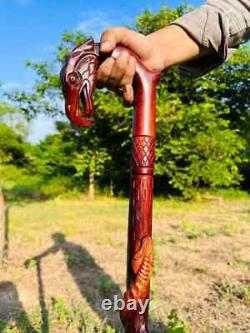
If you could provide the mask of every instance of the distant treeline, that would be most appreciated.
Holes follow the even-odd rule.
[[[131,142],[132,109],[124,106],[120,98],[113,93],[105,90],[98,91],[95,96],[95,125],[89,128],[78,128],[70,125],[68,121],[57,123],[57,133],[45,138],[40,144],[32,145],[26,142],[28,121],[40,112],[57,115],[61,112],[62,97],[59,76],[59,70],[65,58],[73,46],[84,41],[87,37],[78,32],[68,32],[63,35],[59,46],[55,47],[57,57],[50,62],[35,63],[29,62],[28,66],[35,70],[38,78],[32,93],[16,92],[9,95],[13,108],[3,103],[0,109],[0,153],[1,173],[0,180],[5,191],[12,198],[23,196],[46,197],[72,191],[88,191],[90,196],[94,195],[94,190],[111,195],[123,195],[128,193],[129,161]],[[198,191],[235,187],[249,188],[250,147],[249,142],[250,131],[249,96],[250,87],[249,79],[250,54],[247,46],[238,50],[229,62],[202,78],[196,80],[180,77],[178,69],[174,68],[164,74],[158,90],[157,115],[156,183],[155,192],[165,195],[174,194],[190,198]],[[185,12],[187,7],[181,6],[175,9],[164,7],[156,14],[146,11],[136,19],[134,28],[138,31],[146,34],[166,25]]]

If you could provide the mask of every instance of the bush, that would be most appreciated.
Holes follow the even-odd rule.
[[[227,110],[217,110],[215,103],[207,103],[193,104],[188,107],[181,103],[177,103],[175,98],[172,106],[170,101],[167,109],[166,104],[160,105],[158,125],[160,146],[157,150],[157,158],[156,173],[159,175],[167,175],[170,180],[170,184],[181,193],[184,197],[189,198],[199,189],[206,188],[214,189],[219,188],[227,188],[239,184],[242,178],[239,172],[238,165],[243,161],[242,152],[245,147],[245,142],[240,137],[236,131],[230,129],[230,122],[223,117],[227,114]]]
[[[66,193],[72,189],[71,179],[66,177],[56,177],[48,179],[44,179],[41,175],[37,174],[31,175],[27,169],[18,168],[12,165],[1,166],[0,170],[1,174],[0,183],[5,193],[7,200],[32,199],[45,199],[57,196]]]
[[[70,178],[68,177],[59,176],[50,179],[44,182],[41,187],[41,191],[49,197],[54,197],[67,192],[71,189],[72,189],[72,183]]]

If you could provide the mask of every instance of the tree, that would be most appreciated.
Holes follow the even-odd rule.
[[[246,47],[237,51],[231,60],[209,74],[197,80],[180,77],[177,69],[173,68],[163,76],[158,92],[158,104],[157,135],[158,141],[156,175],[167,175],[170,183],[183,194],[189,198],[195,188],[208,187],[206,188],[228,187],[239,183],[242,179],[239,173],[239,169],[250,157],[246,152],[246,143],[248,135],[244,129],[249,125],[249,64],[250,60],[249,49]],[[147,11],[137,19],[135,27],[137,31],[146,34],[165,26],[187,11],[187,7],[182,6],[171,12],[168,7],[163,7],[157,14]]]
[[[90,199],[94,199],[95,187],[94,189],[95,177],[100,175],[110,159],[106,149],[101,147],[99,142],[95,141],[99,137],[87,132],[94,130],[94,127],[81,129],[64,122],[56,122],[57,133],[46,137],[38,146],[36,153],[36,167],[37,173],[43,176],[45,182],[49,179],[57,178],[62,180],[68,178],[68,183],[71,188],[75,187],[83,191],[84,179],[86,175],[89,180],[89,190],[88,194]]]
[[[156,175],[161,178],[161,184],[164,184],[164,191],[174,189],[188,197],[198,188],[204,187],[208,188],[227,187],[238,184],[242,178],[239,173],[239,168],[244,160],[249,160],[249,153],[245,159],[245,140],[246,136],[242,120],[249,117],[247,112],[242,112],[249,102],[247,95],[248,78],[245,73],[249,62],[249,52],[241,49],[230,62],[206,76],[198,80],[180,78],[178,69],[174,68],[163,74],[161,83],[158,88],[157,133],[158,146],[157,151]],[[76,153],[75,170],[80,170],[81,176],[88,168],[89,180],[89,185],[93,184],[96,172],[99,158],[101,167],[99,174],[104,186],[108,182],[114,185],[115,192],[128,190],[128,182],[132,108],[127,108],[123,106],[121,99],[109,91],[103,90],[97,92],[95,97],[96,119],[94,127],[86,129],[77,129],[72,126],[69,132],[74,142],[72,149]],[[28,66],[34,69],[38,76],[33,93],[29,95],[21,92],[14,95],[15,100],[23,111],[30,116],[38,112],[61,113],[60,105],[62,97],[59,79],[59,71],[65,58],[74,46],[83,42],[87,38],[79,32],[69,32],[63,34],[61,43],[56,49],[56,58],[52,66],[46,62],[36,64],[29,62]],[[186,6],[180,6],[174,9],[165,6],[156,14],[146,11],[136,19],[134,29],[142,33],[147,34],[166,25],[190,9]],[[79,150],[79,138],[84,147]],[[239,117],[239,112],[245,116]],[[74,175],[79,173],[74,170]]]
[[[59,76],[59,72],[66,57],[75,45],[81,44],[86,40],[86,36],[78,32],[67,32],[63,34],[61,42],[56,49],[56,60],[53,67],[48,63],[37,63],[28,62],[27,66],[35,70],[38,75],[39,79],[34,88],[34,92],[30,94],[23,92],[17,92],[12,97],[18,104],[21,110],[30,118],[39,112],[43,112],[55,115],[62,113],[61,105],[62,95]],[[88,128],[78,128],[74,126],[66,126],[71,136],[71,142],[75,139],[74,149],[77,150],[71,152],[76,153],[75,160],[75,165],[76,173],[72,172],[74,177],[88,173],[89,187],[88,191],[90,200],[94,198],[95,186],[95,179],[105,167],[110,158],[106,148],[102,146],[102,142],[97,123],[99,123],[97,118],[95,126]],[[60,132],[62,124],[58,128]],[[82,158],[82,164],[80,164],[80,158]],[[58,163],[62,162],[57,159]],[[81,140],[80,144],[77,143]]]
[[[0,104],[0,168],[1,172],[3,166],[10,163],[13,163],[18,166],[24,165],[27,161],[24,144],[24,138],[27,134],[25,125],[19,111],[10,106],[6,104]],[[5,205],[4,195],[1,182],[0,180],[0,262],[4,261],[6,254],[6,238]]]

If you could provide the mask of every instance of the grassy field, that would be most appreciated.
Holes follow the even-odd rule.
[[[9,235],[9,244],[8,259],[0,271],[0,333],[36,332],[47,333],[104,332],[108,333],[121,332],[118,314],[114,312],[105,312],[101,310],[101,300],[124,290],[126,254],[127,210],[127,200],[100,198],[91,203],[82,197],[75,200],[57,199],[52,201],[9,205],[7,211]],[[154,222],[155,264],[152,285],[151,320],[154,332],[184,333],[215,333],[250,332],[250,199],[246,197],[237,199],[207,198],[207,200],[192,202],[157,199],[154,206]]]

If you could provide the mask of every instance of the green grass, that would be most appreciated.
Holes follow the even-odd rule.
[[[22,312],[15,320],[10,322],[4,321],[0,321],[0,333],[37,333],[60,332],[97,333],[121,333],[121,331],[113,328],[105,323],[97,323],[90,318],[87,314],[75,308],[69,308],[65,303],[63,299],[53,299],[51,308],[47,318],[48,322],[46,328],[39,318],[39,310],[33,312],[28,316]],[[188,324],[178,316],[177,310],[172,309],[168,317],[168,323],[166,329],[162,330],[162,329],[153,328],[152,333],[191,333],[191,330]]]
[[[224,281],[226,282],[214,284],[214,288],[215,290],[218,294],[221,300],[222,299],[232,301],[234,298],[240,301],[241,301],[247,305],[250,305],[250,286],[248,285],[240,284],[236,284],[230,281]]]
[[[47,314],[46,325],[41,321],[40,316],[39,310],[33,312],[28,315],[21,313],[16,319],[9,322],[5,321],[0,321],[0,333],[43,333],[56,332],[60,333],[63,332],[67,332],[92,333],[116,333],[117,331],[109,326],[108,324],[95,322],[89,315],[80,310],[76,308],[71,308],[67,306],[63,299],[52,299],[52,305],[49,312]]]
[[[3,273],[3,280],[12,282],[16,287],[20,300],[27,312],[13,317],[11,321],[1,321],[0,326],[0,333],[30,333],[33,326],[36,333],[45,333],[44,326],[49,326],[49,333],[110,333],[121,332],[110,314],[109,322],[95,309],[104,295],[112,294],[117,287],[124,292],[127,237],[128,200],[122,199],[99,197],[94,201],[88,201],[85,197],[69,198],[62,198],[41,202],[27,202],[11,203],[8,210],[9,220],[10,260]],[[153,298],[151,315],[153,324],[153,333],[191,333],[192,327],[205,326],[201,333],[220,332],[230,332],[231,327],[235,329],[233,319],[229,317],[227,307],[233,303],[238,312],[243,310],[236,305],[250,307],[250,292],[247,276],[249,272],[249,258],[246,251],[247,237],[250,233],[249,200],[239,198],[234,201],[230,196],[219,203],[215,200],[206,200],[185,202],[174,199],[168,200],[157,198],[154,203],[154,248],[155,258],[151,289]],[[38,262],[40,265],[44,288],[47,311],[47,323],[42,323],[38,297],[33,308],[28,308],[21,297],[37,294],[37,276]],[[208,323],[201,324],[207,314],[201,312],[207,307],[211,313],[216,313],[217,322],[214,327],[207,327]],[[46,254],[39,263],[39,254]],[[209,304],[209,295],[216,296]],[[240,316],[240,325],[245,325]],[[241,282],[239,276],[243,278],[247,282]],[[191,309],[187,314],[185,308]],[[200,305],[197,309],[197,298]],[[196,314],[192,318],[192,311]],[[225,277],[223,283],[221,276]]]

